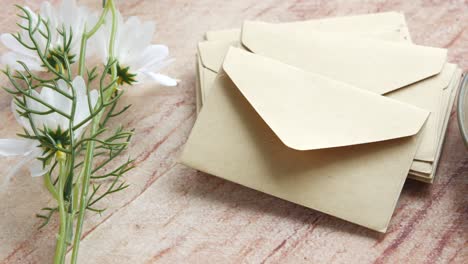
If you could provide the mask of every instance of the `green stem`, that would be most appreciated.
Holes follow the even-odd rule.
[[[84,33],[83,33],[81,41],[80,54],[79,60],[78,73],[81,76],[83,76],[85,69],[85,62],[86,54],[87,42],[100,28],[104,23],[109,10],[109,6],[105,5],[102,13],[100,16],[98,21],[91,30],[86,32],[86,28]],[[78,191],[80,186],[79,182],[81,178],[83,172],[81,172],[78,176],[76,183],[77,183],[74,187],[73,194],[74,197],[73,208],[77,208],[78,204]]]
[[[56,199],[58,202],[59,197],[58,196],[57,191],[54,186],[51,180],[51,176],[49,171],[48,173],[44,175],[44,182],[47,189],[50,192],[54,199]]]
[[[79,186],[78,181],[82,180],[81,179],[81,173],[80,173],[77,178],[76,181],[77,181],[73,187],[73,199],[72,197],[73,205],[73,209],[78,208],[79,204]],[[78,211],[74,211],[74,215],[76,212]]]
[[[82,173],[81,191],[80,198],[80,205],[75,234],[72,253],[71,263],[76,264],[77,260],[83,225],[84,217],[88,201],[88,194],[95,148],[95,141],[88,141],[86,151]],[[109,0],[106,4],[105,8],[97,25],[89,33],[94,34],[102,24],[106,14],[110,10],[112,14],[112,28],[109,46],[109,61],[114,60],[114,45],[117,28],[117,13],[114,2],[113,0]],[[102,109],[99,114],[95,116],[92,122],[90,132],[91,136],[95,134],[99,128],[99,124],[104,112]],[[82,52],[80,56],[80,69],[81,75],[84,70],[84,61],[85,47],[83,50],[83,43],[86,44],[88,32],[82,41]],[[105,103],[110,98],[113,92],[113,89],[109,89],[107,93],[102,95]],[[115,79],[117,73],[115,63],[112,69],[112,79]]]
[[[84,33],[81,40],[80,54],[78,72],[79,75],[83,76],[85,68],[85,60],[86,54],[87,42],[99,29],[104,23],[108,12],[109,8],[110,7],[106,6],[103,11],[98,21],[94,27],[89,31]]]
[[[60,227],[58,236],[57,240],[56,249],[54,260],[54,264],[59,264],[63,263],[66,250],[67,223],[67,215],[66,213],[64,197],[63,197],[65,181],[67,177],[66,160],[59,160],[59,165],[58,186],[58,190],[57,194],[59,211],[60,223]]]
[[[76,98],[76,91],[74,86],[70,86],[72,93],[73,98],[71,108],[71,118],[69,124],[69,137],[70,139],[69,146],[71,154],[68,156],[67,163],[67,167],[68,176],[65,181],[64,198],[68,206],[67,211],[67,215],[66,230],[67,228],[66,241],[67,245],[71,244],[73,236],[73,222],[74,218],[73,195],[74,168],[75,160],[75,134],[73,129],[73,125],[75,120],[76,107],[77,103]],[[68,57],[65,53],[65,61],[69,69]],[[69,75],[71,76],[71,72]]]
[[[87,198],[89,189],[89,185],[91,173],[93,157],[94,157],[95,141],[89,141],[87,145],[87,150],[85,156],[82,181],[81,186],[82,190],[81,190],[79,211],[78,216],[75,233],[72,255],[72,259],[71,263],[76,263],[78,254],[80,240],[81,240],[82,229],[84,218],[85,213],[87,205]],[[95,133],[98,127],[100,117],[102,116],[102,112],[96,116],[92,123],[91,129],[91,133]]]

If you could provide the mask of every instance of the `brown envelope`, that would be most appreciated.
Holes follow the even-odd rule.
[[[237,41],[217,40],[219,41],[208,41],[200,42],[198,46],[198,60],[199,64],[198,77],[200,79],[201,99],[201,104],[206,96],[222,63],[224,57],[229,47],[241,47],[241,43]],[[396,29],[391,31],[382,31],[354,33],[353,34],[347,33],[339,33],[342,35],[354,37],[356,35],[363,37],[381,39],[395,41],[402,41],[402,33]],[[292,27],[288,27],[284,29],[292,30]]]
[[[181,158],[182,163],[197,169],[249,187],[326,213],[381,232],[385,232],[418,145],[417,134],[429,114],[422,109],[326,78],[274,60],[231,47],[223,64],[223,69],[216,79],[188,140]]]
[[[425,129],[422,144],[418,151],[418,157],[431,156],[433,161],[440,152],[439,143],[443,138],[438,131],[438,126],[444,122],[445,108],[439,107],[443,89],[447,87],[455,70],[455,65],[447,64],[440,75],[438,74],[444,63],[445,51],[441,50],[422,48],[409,45],[402,49],[400,45],[394,45],[387,43],[381,45],[382,41],[360,40],[365,45],[379,46],[364,50],[354,47],[341,47],[341,42],[352,43],[356,38],[350,35],[340,33],[338,41],[333,39],[334,34],[314,34],[311,30],[308,35],[301,33],[299,38],[290,32],[295,31],[290,28],[280,31],[286,41],[273,37],[269,29],[277,30],[279,25],[255,22],[251,22],[244,26],[243,44],[249,49],[249,44],[256,44],[261,48],[252,50],[257,52],[267,50],[268,55],[286,59],[290,63],[322,73],[328,69],[312,67],[322,65],[338,65],[328,70],[335,74],[336,79],[354,82],[370,78],[370,83],[360,85],[367,87],[380,87],[379,84],[383,81],[381,87],[397,90],[386,95],[429,110],[434,114],[432,114]],[[203,89],[206,94],[222,62],[225,52],[233,42],[219,41],[208,41],[199,44],[199,49],[205,70],[209,72],[210,77]],[[364,67],[366,62],[361,62],[361,57],[371,55],[378,56],[380,61],[395,62],[393,66],[389,64],[375,65]],[[342,52],[350,51],[351,57],[345,53],[342,57],[346,57],[347,63],[357,66],[353,68],[347,67],[344,63],[333,62],[334,46]],[[422,69],[411,71],[411,63],[416,64],[419,60],[427,58],[433,60],[425,65],[433,65],[432,70]],[[318,39],[322,40],[327,38],[331,38],[332,43],[325,43],[322,48],[317,47]],[[307,56],[290,57],[289,50],[295,50],[295,54],[307,54]],[[421,168],[416,160],[412,170],[416,172]],[[386,83],[381,72],[389,76]],[[401,81],[393,86],[389,81]],[[401,67],[398,63],[406,65],[407,68]],[[432,179],[433,173],[429,173],[428,177]],[[342,75],[351,73],[351,77]],[[254,39],[249,39],[249,32]],[[299,45],[287,46],[291,43]],[[428,161],[432,169],[432,161]],[[404,79],[407,72],[411,73]],[[367,72],[372,77],[366,77]],[[383,93],[389,90],[375,92]],[[253,29],[247,25],[254,25]],[[311,46],[317,49],[310,50]],[[323,60],[318,63],[316,59]],[[407,86],[410,82],[415,84]],[[312,61],[310,57],[316,58]]]
[[[341,34],[329,34],[321,32],[311,33],[306,35],[293,33],[289,30],[284,30],[273,24],[258,22],[245,22],[242,33],[242,44],[248,49],[255,53],[262,54],[325,76],[352,84],[362,88],[400,100],[428,110],[433,113],[429,119],[424,131],[421,145],[417,151],[415,160],[434,163],[440,152],[439,142],[443,141],[438,128],[444,122],[445,110],[440,103],[443,90],[447,88],[455,73],[456,66],[452,64],[445,65],[446,50],[424,47],[399,43],[393,43],[372,39],[358,38]],[[424,61],[425,67],[415,67],[415,65]]]
[[[313,31],[337,32],[349,35],[375,38],[394,41],[411,41],[405,19],[403,14],[395,12],[387,12],[383,13],[367,14],[353,16],[337,17],[287,23],[273,24],[286,31],[299,32],[303,34]],[[197,61],[199,65],[198,76],[198,92],[202,97],[198,100],[201,105],[218,71],[227,50],[230,46],[240,46],[240,41],[241,29],[234,29],[228,30],[210,31],[206,33],[206,38],[210,41],[200,43]]]
[[[440,105],[441,105],[440,109],[441,117],[439,121],[438,128],[438,138],[436,154],[434,162],[418,161],[414,161],[411,167],[410,174],[411,178],[428,183],[433,183],[435,175],[439,162],[446,133],[452,107],[454,103],[461,79],[463,73],[461,69],[457,67],[457,69],[448,87],[443,90],[443,94]]]

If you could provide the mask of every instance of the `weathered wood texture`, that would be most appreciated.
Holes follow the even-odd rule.
[[[207,30],[239,27],[243,19],[256,19],[268,21],[291,21],[333,16],[395,10],[405,12],[414,43],[449,48],[449,61],[460,64],[466,72],[468,68],[468,3],[464,1],[405,1],[325,0],[321,1],[251,0],[226,1],[208,0],[173,0],[155,1],[120,0],[119,5],[124,15],[136,15],[157,21],[159,30],[155,41],[168,44],[176,61],[167,72],[182,81],[177,88],[147,87],[132,87],[122,101],[135,105],[126,116],[114,122],[136,128],[136,136],[129,154],[136,159],[138,168],[129,175],[130,189],[106,201],[110,208],[101,215],[88,214],[80,255],[81,263],[277,263],[468,263],[468,156],[459,135],[455,113],[452,114],[437,180],[432,186],[408,179],[386,236],[334,218],[195,171],[177,164],[177,158],[195,120],[195,71],[194,56],[197,42]],[[38,232],[39,221],[33,216],[42,207],[52,202],[42,185],[40,177],[32,179],[23,172],[11,180],[6,190],[0,193],[0,263],[51,263],[57,220]],[[3,90],[0,94],[0,138],[12,136],[19,130],[10,111],[10,99]],[[14,28],[14,3],[26,4],[36,9],[40,1],[3,0],[0,16],[0,32],[11,32]],[[4,173],[15,160],[1,158],[0,166]],[[81,2],[97,9],[101,1],[86,0]],[[1,83],[7,84],[2,76]]]

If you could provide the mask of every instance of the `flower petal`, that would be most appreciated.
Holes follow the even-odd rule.
[[[99,94],[97,90],[92,90],[90,93],[90,99],[92,107],[95,107],[98,99],[99,98]]]
[[[35,146],[37,142],[33,140],[21,139],[0,139],[0,156],[8,157],[12,156],[27,155],[31,153],[36,147],[37,146]]]
[[[55,9],[50,2],[46,1],[41,4],[40,11],[41,16],[45,18],[48,21],[51,28],[57,28],[58,26],[58,17]]]
[[[77,102],[74,120],[74,125],[77,125],[86,119],[90,114],[89,106],[88,102],[87,97],[82,98],[78,99]],[[85,127],[90,123],[88,122],[82,126],[80,127]]]
[[[37,177],[42,176],[48,172],[50,168],[50,165],[44,167],[42,162],[40,160],[34,159],[29,164],[29,171],[32,177]]]
[[[120,41],[120,44],[118,52],[118,56],[119,62],[132,68],[134,67],[135,61],[146,47],[149,46],[154,34],[155,28],[155,23],[151,21],[146,22],[142,22],[138,17],[132,16],[124,23],[122,29],[119,41]]]
[[[26,97],[26,104],[29,109],[36,111],[43,112],[48,110],[49,109],[40,103],[28,97],[27,99]],[[35,127],[39,128],[43,128],[46,123],[46,116],[35,114],[31,114],[32,120],[34,124]],[[31,93],[32,96],[38,98],[42,98],[40,94],[35,90],[32,90]]]
[[[164,60],[169,56],[169,50],[167,46],[163,45],[151,45],[147,47],[146,47],[139,57],[138,58],[138,62],[136,66],[136,69],[150,68],[156,64],[160,63]]]
[[[35,57],[35,53],[34,53],[30,50],[24,47],[21,43],[10,34],[1,34],[0,37],[1,42],[9,49],[14,52],[26,56],[31,57]]]
[[[28,120],[24,117],[20,116],[20,115],[18,112],[18,107],[15,102],[15,100],[12,100],[11,105],[11,110],[17,122],[28,132],[32,134],[33,132],[30,124]]]
[[[40,95],[41,95],[42,100],[54,107],[58,108],[58,96],[59,94],[55,91],[47,87],[43,87]],[[43,116],[45,123],[46,127],[53,130],[56,130],[59,125],[61,124],[62,120],[61,116],[57,113],[54,112]]]
[[[57,85],[58,89],[59,89],[63,92],[64,92],[69,95],[71,95],[71,92],[67,84],[64,80],[60,79],[61,80],[57,81]]]
[[[63,24],[68,27],[72,26],[74,21],[74,18],[76,18],[75,14],[76,6],[76,1],[74,0],[62,0],[61,5],[59,9],[61,13],[63,21]]]
[[[44,171],[40,171],[38,168],[34,168],[38,165],[36,164],[32,164],[32,162],[36,161],[40,161],[36,159],[41,155],[41,150],[40,148],[36,148],[33,150],[21,159],[20,160],[17,164],[13,165],[8,171],[3,179],[2,187],[9,182],[11,178],[17,174],[19,170],[27,164],[34,165],[33,169],[32,171],[30,167],[30,171],[31,175],[35,176],[39,176],[44,174],[48,170]]]
[[[87,95],[86,86],[84,79],[80,76],[77,76],[73,81],[73,86],[75,90],[77,100],[75,114],[74,119],[75,125],[80,123],[86,118],[90,115],[90,108]]]
[[[55,91],[52,91],[55,93],[54,97],[54,101],[49,103],[51,104],[58,109],[67,114],[71,114],[72,101],[68,98],[61,94]],[[65,117],[59,114],[56,114],[57,122],[58,126],[59,126],[64,130],[68,129],[69,125],[69,120]],[[57,83],[58,89],[68,94],[72,94],[68,86],[64,80],[59,80]]]
[[[77,76],[73,81],[72,84],[76,92],[77,96],[82,96],[86,95],[86,85],[84,80],[81,76]]]
[[[80,123],[84,120],[89,117],[90,113],[90,107],[87,96],[85,96],[77,99],[77,110],[74,121],[74,125],[76,125]],[[97,90],[92,90],[89,94],[90,98],[89,98],[91,106],[91,108],[95,108],[98,98],[99,98],[99,94]],[[90,119],[89,121],[75,131],[75,137],[78,138],[81,134],[86,126],[92,121]]]
[[[14,52],[8,52],[4,54],[3,54],[1,58],[1,64],[10,66],[13,70],[24,71],[24,68],[16,61],[22,61],[30,70],[35,71],[44,71],[44,69],[39,61],[39,58],[31,57]]]
[[[50,19],[55,16],[55,11],[50,2],[46,1],[42,3],[40,7],[40,15],[49,20],[49,24],[51,22]]]
[[[106,64],[108,60],[108,44],[110,37],[110,23],[106,23],[98,30],[94,37],[90,39],[90,43],[89,46],[91,50],[97,57],[102,63]],[[110,16],[108,16],[106,21],[110,21]],[[118,45],[118,42],[115,44]]]
[[[142,72],[139,72],[138,80],[139,82],[143,82],[146,80],[151,80],[156,82],[162,85],[167,86],[177,86],[178,82],[174,79],[162,74],[144,71],[140,71]]]

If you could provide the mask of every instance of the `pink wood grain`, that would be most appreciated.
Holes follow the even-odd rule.
[[[414,42],[418,44],[449,48],[449,61],[459,64],[466,71],[468,67],[468,2],[461,0],[372,1],[358,0],[324,0],[320,1],[252,0],[223,1],[213,0],[139,0],[120,0],[119,5],[124,15],[136,15],[158,21],[158,33],[155,41],[168,44],[176,61],[168,70],[169,74],[181,80],[180,86],[175,88],[151,86],[130,88],[123,101],[135,105],[127,115],[114,123],[136,128],[136,136],[128,154],[137,160],[138,168],[129,174],[128,180],[132,188],[105,201],[109,209],[101,215],[88,213],[80,255],[80,263],[360,263],[468,263],[468,155],[459,136],[455,113],[452,114],[437,180],[432,186],[408,179],[387,233],[382,235],[343,221],[219,179],[193,170],[177,164],[177,158],[195,120],[195,67],[194,58],[197,42],[207,30],[239,27],[244,19],[256,19],[268,21],[287,21],[384,11],[404,11]],[[33,215],[42,207],[52,203],[39,178],[32,179],[24,172],[11,180],[6,190],[0,193],[0,263],[51,263],[58,224],[55,220],[46,229],[38,230],[39,222]],[[12,136],[19,130],[9,109],[10,99],[5,92],[0,91],[0,138]],[[0,15],[0,32],[10,32],[14,27],[14,3],[25,4],[37,9],[39,0],[3,0]],[[0,163],[3,172],[10,168],[15,160],[3,158]],[[101,1],[86,0],[80,2],[97,9]],[[0,84],[6,84],[5,78],[1,76]]]

